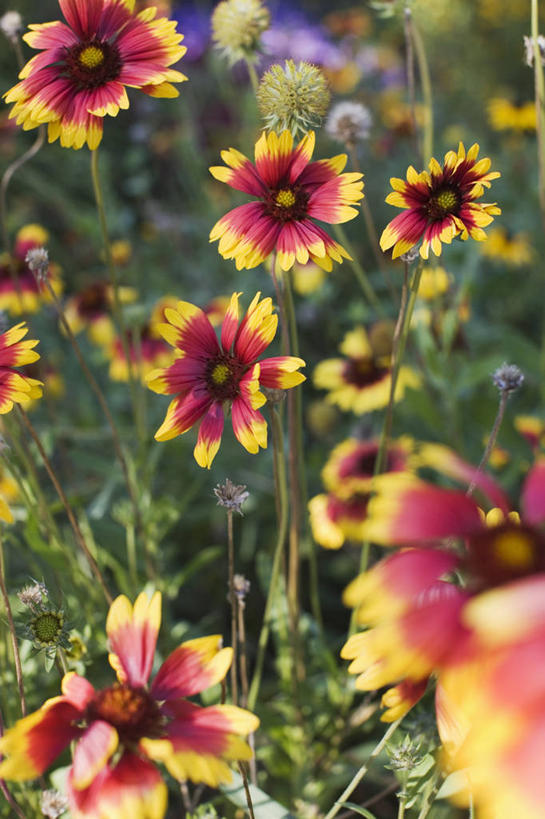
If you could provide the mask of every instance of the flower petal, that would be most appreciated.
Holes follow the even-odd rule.
[[[114,600],[108,613],[106,624],[106,629],[113,654],[115,654],[123,672],[122,681],[136,687],[145,685],[151,672],[157,637],[161,621],[161,593],[156,591],[150,599],[144,591],[137,598],[133,606],[125,595],[121,595]]]
[[[183,643],[169,655],[159,670],[152,684],[151,693],[156,700],[168,700],[191,696],[208,688],[223,679],[230,666],[232,658],[232,648],[222,648],[222,638],[219,634],[207,637],[194,639]]]
[[[118,746],[119,740],[116,729],[110,724],[101,720],[96,720],[88,727],[77,744],[74,752],[71,779],[72,787],[77,790],[82,790],[87,788],[98,774],[107,764]]]

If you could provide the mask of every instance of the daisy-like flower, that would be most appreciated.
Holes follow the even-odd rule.
[[[169,407],[164,421],[155,436],[158,441],[168,440],[187,431],[201,419],[198,438],[194,451],[195,459],[200,466],[209,468],[219,448],[224,424],[224,411],[230,407],[234,433],[240,443],[251,454],[267,446],[267,423],[258,410],[267,400],[259,388],[286,389],[302,383],[306,378],[298,371],[306,362],[290,355],[257,360],[275,337],[278,321],[270,298],[260,299],[261,294],[257,293],[239,325],[239,293],[234,293],[222,324],[220,342],[206,314],[195,305],[180,300],[176,309],[165,309],[167,323],[159,326],[163,337],[176,348],[179,358],[168,368],[151,373],[147,380],[150,389],[163,394],[176,394]]]
[[[26,258],[28,252],[46,245],[49,238],[48,232],[41,226],[37,224],[28,224],[19,230],[16,236],[12,256],[6,253],[0,254],[0,310],[4,310],[13,315],[19,315],[23,313],[34,313],[38,311],[43,303],[51,302],[51,297],[47,288],[39,282],[27,263]],[[62,282],[60,276],[60,267],[51,262],[46,273],[48,281],[54,291],[58,296],[62,291]]]
[[[426,260],[431,249],[436,256],[440,256],[443,242],[449,244],[457,236],[466,241],[469,236],[479,241],[486,239],[484,228],[502,211],[494,204],[485,204],[476,202],[490,185],[492,181],[500,176],[500,172],[489,172],[491,162],[488,157],[477,161],[480,145],[474,144],[467,152],[461,142],[457,152],[451,150],[445,155],[443,167],[433,157],[429,164],[429,171],[417,172],[413,166],[409,166],[405,180],[393,177],[390,181],[394,191],[385,198],[387,203],[406,210],[391,221],[382,233],[380,244],[383,251],[393,248],[392,258],[396,258],[409,250],[422,240],[420,256]]]
[[[502,504],[484,515],[475,501],[462,492],[439,488],[418,481],[388,476],[380,479],[377,495],[369,502],[367,536],[380,543],[405,547],[356,579],[345,592],[345,602],[357,608],[358,621],[372,627],[348,640],[342,656],[353,661],[349,670],[359,675],[355,685],[362,690],[374,690],[388,684],[398,689],[382,699],[385,707],[410,707],[410,697],[403,695],[406,684],[423,691],[430,675],[438,678],[436,705],[438,726],[444,745],[444,763],[449,769],[466,770],[470,789],[483,816],[505,819],[516,814],[535,819],[542,815],[545,796],[539,765],[531,765],[545,749],[545,688],[540,668],[545,642],[545,459],[538,460],[524,481],[521,498],[521,515],[511,511],[502,490],[490,482],[495,502]]]
[[[14,403],[23,403],[29,399],[39,398],[42,394],[42,382],[18,372],[14,368],[35,362],[40,358],[39,354],[33,349],[40,341],[29,339],[22,340],[28,332],[28,328],[25,322],[21,322],[4,333],[0,334],[0,414],[5,414],[12,410]]]
[[[343,258],[350,258],[345,249],[331,238],[314,220],[334,224],[349,221],[357,215],[356,205],[363,197],[362,173],[342,173],[347,161],[345,153],[326,160],[310,162],[315,142],[315,134],[311,130],[295,148],[291,133],[286,129],[279,136],[274,132],[262,134],[255,146],[255,165],[237,150],[232,148],[221,153],[225,166],[215,166],[209,169],[215,178],[258,199],[238,207],[228,213],[215,224],[210,234],[210,241],[219,240],[219,253],[226,259],[235,258],[237,269],[256,267],[275,251],[278,264],[282,270],[289,270],[296,260],[303,265],[311,259],[330,272],[333,261],[342,262]]]
[[[163,819],[167,805],[167,788],[153,762],[162,762],[174,779],[201,782],[213,787],[231,780],[230,761],[251,759],[251,750],[242,737],[256,729],[259,721],[253,714],[235,706],[225,705],[202,707],[186,699],[223,680],[231,663],[232,648],[221,648],[221,639],[218,635],[191,640],[182,644],[167,657],[153,680],[149,682],[161,618],[161,596],[157,591],[150,600],[145,593],[139,595],[133,606],[125,596],[118,597],[110,607],[106,625],[111,651],[110,660],[118,680],[105,689],[96,690],[91,683],[74,672],[67,673],[62,680],[62,695],[46,701],[40,709],[17,722],[0,740],[0,751],[5,758],[0,765],[0,777],[20,781],[39,777],[71,742],[76,744],[66,786],[72,816],[76,819],[130,816],[134,819]]]
[[[344,358],[327,359],[319,363],[315,369],[313,379],[316,387],[329,390],[327,401],[338,406],[342,409],[360,415],[386,406],[389,399],[391,381],[390,348],[383,345],[375,326],[369,335],[363,327],[358,327],[346,334],[339,348]],[[395,395],[395,401],[401,400],[407,387],[416,388],[420,382],[418,376],[410,367],[402,366],[399,372]]]
[[[6,101],[14,104],[10,115],[27,130],[47,123],[50,143],[59,138],[62,146],[79,149],[86,143],[91,150],[96,149],[102,139],[103,120],[106,115],[116,116],[119,110],[130,107],[126,87],[135,87],[147,94],[158,97],[176,97],[179,93],[172,83],[187,79],[184,75],[169,67],[184,56],[186,49],[178,44],[184,38],[176,29],[176,23],[163,17],[156,18],[156,8],[148,8],[136,14],[134,8],[135,0],[58,0],[65,20],[33,25],[23,39],[32,47],[41,51],[22,68],[19,82],[5,94]]]
[[[165,311],[168,307],[172,307],[178,302],[172,297],[168,296],[160,300],[155,306],[149,321],[141,326],[129,329],[126,334],[126,344],[129,354],[133,373],[145,384],[148,375],[160,367],[166,367],[171,364],[175,354],[161,336],[160,326],[165,319]],[[111,344],[105,351],[110,360],[109,376],[112,380],[127,382],[129,378],[129,369],[126,356],[126,351],[120,336],[116,336]]]
[[[105,281],[95,281],[67,300],[64,310],[65,317],[73,333],[77,334],[86,329],[91,341],[100,347],[109,347],[115,340],[115,328],[111,315],[114,297],[112,284]],[[135,289],[128,287],[120,287],[118,292],[121,303],[126,304],[134,302],[138,295]]]

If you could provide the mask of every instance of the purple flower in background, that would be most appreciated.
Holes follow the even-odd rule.
[[[331,36],[321,24],[310,21],[301,11],[295,10],[288,4],[283,4],[271,9],[272,13],[272,23],[270,28],[261,35],[267,62],[285,59],[310,62],[316,65],[334,68],[346,61],[339,49],[332,41]]]
[[[172,14],[172,18],[177,20],[184,32],[184,45],[188,48],[185,57],[185,62],[197,62],[203,55],[209,45],[211,37],[211,26],[210,19],[213,5],[205,3],[183,2],[175,5]]]

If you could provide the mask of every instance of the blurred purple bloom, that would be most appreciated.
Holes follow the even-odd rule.
[[[201,58],[209,45],[211,37],[211,20],[212,5],[204,3],[183,2],[176,5],[173,10],[172,19],[176,19],[180,25],[180,29],[184,35],[183,45],[187,46],[187,53],[184,57],[185,61],[195,62]]]

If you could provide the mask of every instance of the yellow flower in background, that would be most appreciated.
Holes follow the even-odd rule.
[[[426,301],[432,301],[448,291],[452,282],[452,276],[441,266],[425,267],[422,271],[420,283],[418,291],[418,297]]]
[[[17,497],[19,493],[18,485],[8,472],[3,465],[0,465],[0,520],[10,523],[13,522],[13,516],[8,505],[13,502]]]
[[[488,104],[488,115],[490,124],[493,130],[500,131],[511,131],[521,133],[525,131],[534,131],[536,128],[536,116],[535,103],[530,101],[517,105],[505,98],[493,98]]]
[[[488,258],[495,260],[504,262],[508,265],[514,267],[521,267],[530,264],[534,257],[534,251],[530,243],[528,234],[524,232],[520,232],[515,234],[510,234],[504,227],[495,227],[490,230],[488,234],[488,241],[484,243],[480,246],[481,253]]]

